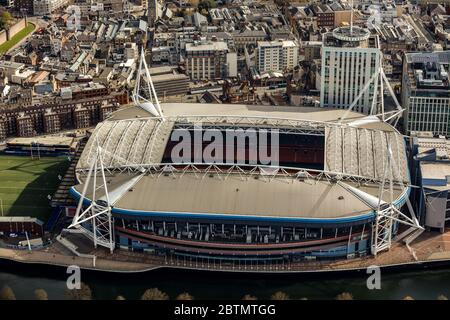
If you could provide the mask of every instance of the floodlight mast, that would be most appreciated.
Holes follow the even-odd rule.
[[[147,111],[151,113],[151,114],[164,120],[164,115],[156,93],[145,57],[145,53],[142,47],[139,64],[136,77],[135,86],[132,95],[132,99],[135,105],[142,108]],[[143,88],[141,87],[141,83],[142,79],[145,83]],[[146,90],[145,95],[141,94],[141,90]]]
[[[74,218],[69,228],[76,228],[80,230],[94,242],[95,249],[99,245],[108,248],[112,254],[115,248],[114,237],[114,223],[111,210],[111,205],[103,162],[102,149],[98,144],[95,156],[92,163],[87,176],[84,182],[83,190],[81,194]],[[92,194],[91,203],[86,209],[83,209],[84,202],[90,185]],[[90,222],[92,229],[91,231],[83,225],[86,222]],[[103,190],[104,196],[98,197],[98,192]]]
[[[397,208],[394,203],[394,193],[393,195],[394,184],[393,180],[398,177],[399,169],[393,158],[389,140],[386,136],[387,152],[388,152],[384,168],[384,177],[379,192],[379,200],[376,212],[376,219],[374,224],[371,253],[376,256],[380,251],[389,250],[392,244],[393,232],[394,223],[399,223],[411,227],[407,230],[406,235],[414,232],[412,240],[414,239],[422,233],[424,229],[420,224],[410,202],[408,195],[406,195],[406,202],[410,217],[406,215]],[[388,192],[388,203],[383,202],[383,196]],[[401,180],[398,180],[403,190],[405,186]],[[388,187],[386,187],[386,183],[388,183]]]
[[[372,105],[370,111],[370,115],[376,115],[377,117],[381,117],[382,122],[389,122],[395,119],[394,127],[398,121],[405,109],[401,107],[389,82],[386,76],[382,66],[383,59],[383,55],[381,53],[380,57],[379,68],[374,72],[369,80],[365,84],[363,88],[352,102],[349,107],[339,121],[340,124],[347,118],[349,114],[354,108],[363,95],[368,91],[372,82],[378,90],[379,88],[379,96],[381,107],[379,111],[377,107],[378,99],[375,94],[372,101]],[[384,90],[385,86],[388,89],[389,93],[393,100],[396,106],[396,110],[392,111],[386,112],[385,108],[384,99]],[[394,113],[391,115],[389,114]]]
[[[389,139],[386,136],[387,155],[384,167],[383,179],[380,186],[377,205],[372,207],[376,215],[372,230],[372,245],[371,250],[372,254],[376,256],[379,252],[390,249],[392,244],[393,232],[394,223],[401,223],[410,227],[404,234],[408,235],[412,233],[411,241],[424,231],[417,218],[407,195],[406,196],[407,207],[410,213],[410,217],[401,212],[394,204],[394,200],[393,189],[395,184],[400,184],[404,190],[406,185],[398,178],[399,170],[392,156],[392,152]],[[375,94],[372,104],[370,114],[381,118],[381,122],[389,122],[395,119],[394,126],[395,127],[404,110],[399,103],[382,67],[382,55],[380,55],[379,67],[373,74],[339,121],[339,125],[344,121],[366,91],[369,89],[372,82],[379,91],[380,111],[377,106],[378,98]],[[396,106],[396,110],[386,112],[384,101],[384,89],[386,86]],[[388,201],[382,201],[387,196]]]

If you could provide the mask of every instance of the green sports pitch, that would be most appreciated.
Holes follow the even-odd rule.
[[[20,156],[0,155],[0,205],[3,204],[3,216],[27,216],[36,217],[45,222],[49,217],[51,213],[50,200],[57,189],[62,178],[70,165],[70,160],[66,157],[47,157],[39,159],[31,159],[30,157]]]

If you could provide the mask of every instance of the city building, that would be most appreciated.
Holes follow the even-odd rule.
[[[172,66],[164,66],[160,67],[154,67],[149,69],[150,74],[154,85],[156,94],[164,101],[166,96],[181,95],[186,95],[189,90],[189,77],[186,75],[177,71],[177,68]]]
[[[360,92],[379,70],[381,61],[381,52],[379,48],[378,35],[371,35],[369,30],[354,26],[352,27],[341,27],[334,30],[323,35],[322,59],[321,68],[321,84],[320,105],[323,107],[348,108],[358,96]],[[371,110],[373,100],[376,99],[378,88],[378,81],[373,81],[357,102],[353,110],[366,114],[377,113],[378,110]]]
[[[321,54],[322,42],[318,41],[307,41],[302,43],[302,47],[301,49],[303,52],[304,56],[304,60],[308,61],[312,61],[321,58]]]
[[[54,156],[71,155],[76,151],[78,143],[74,137],[53,135],[51,136],[43,136],[27,138],[14,138],[7,141],[5,152],[9,154],[22,155],[27,155],[48,156]]]
[[[21,104],[8,105],[4,106],[0,109],[0,133],[5,131],[7,137],[28,137],[40,134],[50,133],[54,133],[57,129],[61,130],[87,128],[95,125],[99,122],[105,120],[111,113],[119,108],[119,103],[115,96],[111,95],[102,95],[93,97],[75,100],[71,99],[67,100],[56,100],[41,104],[32,105],[25,107]]]
[[[15,0],[14,3],[15,10],[24,14],[29,15],[33,15],[34,13],[34,9],[33,0]]]
[[[450,141],[442,137],[433,137],[433,132],[411,132],[411,148],[413,156],[412,163],[412,180],[414,184],[421,187],[413,191],[413,201],[416,205],[416,211],[419,215],[421,221],[426,227],[444,232],[445,228],[448,224],[450,219]]]
[[[4,234],[15,233],[23,233],[27,232],[31,236],[38,236],[42,237],[44,234],[44,223],[40,220],[36,218],[21,216],[23,217],[0,217],[0,232],[3,232]]]
[[[232,36],[237,50],[244,50],[245,47],[252,45],[256,48],[258,41],[262,41],[266,40],[267,36],[267,33],[263,30],[254,30],[244,29],[242,30],[237,30],[232,32]]]
[[[299,47],[297,42],[292,40],[279,40],[277,41],[262,41],[258,42],[257,53],[257,66],[260,73],[272,71],[281,71],[290,70],[294,68],[298,63],[298,59]]]
[[[237,76],[237,53],[230,50],[226,42],[220,41],[195,41],[191,43],[186,43],[185,52],[185,66],[188,74],[192,80],[208,80],[225,78]]]
[[[450,138],[450,85],[449,81],[450,63],[450,51],[441,51],[443,52],[405,53],[403,60],[402,89],[402,105],[406,110],[404,115],[405,127],[408,133],[414,131],[429,131],[436,135],[443,135]]]
[[[34,15],[46,15],[50,14],[59,9],[69,4],[71,0],[34,0],[33,3],[33,11]]]

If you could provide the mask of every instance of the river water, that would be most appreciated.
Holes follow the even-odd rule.
[[[88,284],[92,291],[94,299],[115,299],[118,295],[122,295],[127,299],[139,299],[143,292],[147,289],[156,287],[165,292],[172,298],[183,292],[188,292],[196,299],[240,299],[247,293],[262,299],[268,299],[275,291],[284,291],[293,299],[334,299],[339,293],[349,292],[357,299],[401,299],[408,295],[416,299],[435,299],[442,294],[450,298],[450,268],[445,269],[393,272],[381,272],[381,290],[369,290],[366,285],[367,275],[363,272],[347,274],[285,275],[267,275],[229,274],[173,270],[160,270],[144,273],[128,274],[103,273],[88,271],[83,271],[81,275],[82,281]],[[53,267],[15,264],[0,262],[0,286],[9,285],[13,290],[18,299],[33,299],[35,289],[41,288],[46,290],[50,299],[64,299],[67,275],[65,269]]]

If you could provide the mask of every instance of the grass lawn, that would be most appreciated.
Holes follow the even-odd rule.
[[[0,46],[0,54],[4,54],[28,35],[35,29],[35,25],[31,23],[28,23],[26,27],[20,31],[15,35],[8,41],[7,41],[1,45]]]
[[[3,202],[4,216],[29,216],[36,217],[45,222],[49,217],[51,212],[49,196],[53,196],[60,183],[60,177],[63,177],[70,163],[66,157],[48,157],[37,160],[33,160],[29,157],[23,156],[0,155],[0,198]]]

